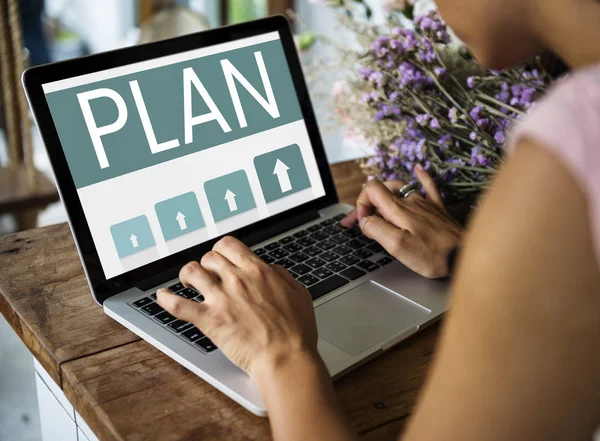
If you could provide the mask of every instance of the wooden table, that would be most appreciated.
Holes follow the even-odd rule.
[[[68,226],[62,224],[0,237],[0,310],[19,336],[98,437],[103,441],[124,440],[137,441],[270,440],[269,420],[256,417],[104,314],[101,307],[93,302]],[[412,408],[431,361],[439,326],[433,326],[337,381],[336,388],[341,403],[350,421],[365,440],[392,440],[396,438]],[[333,165],[334,178],[342,201],[353,203],[364,179],[355,163]]]

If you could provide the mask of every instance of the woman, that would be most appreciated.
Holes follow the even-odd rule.
[[[558,54],[575,72],[559,84],[513,134],[511,145],[512,155],[496,179],[461,244],[462,254],[453,282],[451,311],[447,316],[436,360],[403,440],[505,441],[590,440],[600,421],[600,0],[438,0],[442,15],[483,64],[496,70],[517,64],[546,48]],[[158,302],[175,315],[195,323],[236,363],[248,372],[264,395],[275,440],[350,440],[356,438],[340,411],[331,382],[316,350],[317,334],[311,298],[283,269],[265,265],[237,240],[225,237],[201,261],[188,264],[181,270],[181,281],[200,290],[207,300],[201,305],[161,291]],[[415,195],[403,200],[393,194],[401,183],[370,183],[359,197],[356,211],[343,222],[348,225],[358,220],[364,232],[413,269],[431,278],[447,274],[446,253],[458,244],[460,233],[445,213],[439,195],[425,174],[419,171],[429,199]],[[375,210],[384,217],[373,217]]]

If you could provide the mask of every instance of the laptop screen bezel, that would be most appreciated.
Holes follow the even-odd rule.
[[[160,274],[164,274],[165,281],[176,276],[178,267],[191,260],[196,260],[212,248],[218,237],[106,280],[83,209],[42,88],[43,84],[179,53],[276,31],[279,33],[318,167],[325,191],[324,196],[281,213],[259,221],[230,233],[252,246],[253,232],[260,230],[268,232],[296,217],[300,217],[311,211],[315,212],[338,202],[338,198],[295,45],[288,21],[282,16],[273,16],[263,19],[202,32],[164,41],[121,49],[57,63],[30,68],[24,72],[22,81],[42,139],[46,147],[53,169],[57,184],[69,218],[69,223],[95,299],[100,304],[113,295],[120,293]]]

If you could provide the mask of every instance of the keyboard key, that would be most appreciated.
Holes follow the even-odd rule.
[[[213,351],[217,349],[213,342],[206,337],[203,338],[195,342],[195,346],[196,345],[204,351],[208,353]]]
[[[327,268],[332,271],[337,272],[339,272],[348,267],[342,263],[338,261],[336,261],[326,265],[326,269]]]
[[[342,244],[346,242],[350,239],[343,235],[339,234],[329,238],[329,240],[337,244]]]
[[[313,239],[317,241],[321,241],[327,239],[330,235],[323,231],[319,231],[309,236]]]
[[[313,271],[312,274],[320,279],[325,279],[333,275],[333,273],[327,269],[323,267]]]
[[[276,250],[269,252],[269,255],[274,258],[278,260],[288,256],[289,254],[288,252],[282,249],[276,249]]]
[[[297,263],[300,263],[305,261],[310,258],[308,255],[303,252],[298,252],[289,256],[289,259]]]
[[[346,243],[345,246],[349,247],[355,250],[362,248],[366,245],[365,242],[363,242],[358,239],[353,239]]]
[[[291,253],[294,253],[301,250],[303,247],[300,245],[294,242],[295,243],[290,243],[286,245],[283,246],[283,249]]]
[[[329,250],[337,246],[333,242],[326,240],[323,241],[318,243],[319,244],[315,245],[323,250]]]
[[[309,273],[313,269],[308,266],[303,264],[299,264],[291,268],[291,271],[301,276]]]
[[[254,252],[257,256],[261,256],[265,254],[267,251],[265,249],[261,248],[254,250]]]
[[[150,297],[155,301],[157,300],[157,293],[152,293]]]
[[[337,225],[332,225],[332,226],[325,228],[323,231],[330,235],[335,235],[342,232],[343,231],[345,231],[341,226]]]
[[[261,256],[260,256],[262,260],[266,262],[267,264],[271,264],[275,262],[276,260],[276,259],[266,254]]]
[[[307,228],[307,231],[313,233],[318,231],[322,228],[318,223]]]
[[[377,264],[367,260],[362,260],[364,261],[359,262],[356,266],[368,272],[371,272],[379,268],[379,264],[378,266]]]
[[[352,249],[346,246],[342,245],[333,249],[332,251],[342,256],[344,256],[352,252]]]
[[[319,282],[318,278],[310,274],[306,274],[298,278],[297,280],[305,286],[307,286],[307,287]]]
[[[324,251],[314,246],[310,246],[312,247],[305,248],[303,251],[304,253],[310,257],[315,257],[323,252]]]
[[[387,256],[377,261],[377,265],[378,264],[382,266],[388,265],[389,263],[393,262],[393,259],[391,257]]]
[[[282,246],[278,243],[277,242],[269,244],[264,247],[267,251],[272,251]]]
[[[302,238],[308,235],[309,234],[308,231],[304,230],[302,230],[293,234],[293,237],[298,238],[296,239]]]
[[[345,230],[342,234],[350,238],[355,238],[361,235],[362,235],[362,233],[360,229],[356,227],[353,227],[353,228]]]
[[[290,259],[284,258],[274,263],[281,266],[286,269],[289,269],[295,265],[296,265],[296,263]]]
[[[361,249],[354,251],[354,253],[353,254],[360,259],[366,259],[374,255],[373,254],[372,252],[367,250],[368,249]]]
[[[293,272],[288,270],[289,274],[295,279],[296,279],[300,276],[298,275],[297,274]]]
[[[306,265],[307,265],[314,269],[318,268],[326,264],[327,263],[323,260],[317,257],[316,257],[306,261]]]
[[[318,283],[308,288],[309,291],[313,300],[315,300],[349,283],[350,282],[346,279],[337,275],[333,275],[333,276]]]
[[[164,325],[176,320],[176,318],[167,312],[165,311],[164,311],[154,316],[154,319],[163,324]]]
[[[319,258],[324,260],[327,262],[331,262],[338,259],[339,256],[336,254],[329,251],[325,251],[325,252],[319,255]]]
[[[367,249],[373,252],[374,253],[378,253],[384,250],[383,249],[383,248],[379,243],[375,242],[367,246]],[[364,239],[360,239],[363,240],[364,242]]]
[[[205,299],[202,295],[198,295],[197,297],[193,299],[195,301],[199,303],[202,303]]]
[[[328,219],[320,223],[321,226],[326,227],[333,225],[336,221],[333,219]]]
[[[150,303],[152,303],[152,299],[149,297],[145,297],[143,298],[138,300],[132,303],[134,307],[139,308],[146,305]]]
[[[346,214],[338,214],[340,215],[336,215],[333,219],[336,221],[340,221],[346,217],[348,215]]]
[[[346,265],[350,266],[360,261],[361,260],[352,255],[348,255],[343,257],[339,259],[339,261]]]
[[[198,328],[194,327],[193,327],[180,334],[184,339],[190,342],[193,342],[203,337],[204,337],[204,335]]]
[[[195,290],[191,288],[186,288],[183,290],[178,292],[177,294],[186,299],[192,299],[198,295],[198,292]]]
[[[309,237],[304,237],[297,240],[297,243],[305,247],[308,247],[315,244],[316,242],[316,241]]]
[[[169,290],[170,291],[174,293],[178,291],[183,289],[184,287],[182,283],[180,282],[173,285],[168,288]]]
[[[182,320],[176,320],[168,324],[168,327],[174,331],[178,333],[179,333],[192,327],[194,326],[190,323]]]
[[[288,236],[286,237],[285,237],[279,241],[280,244],[285,245],[290,243],[294,241],[294,237],[292,236]]]
[[[153,316],[163,311],[165,310],[161,307],[161,306],[156,303],[151,303],[141,308],[141,311],[150,316]]]
[[[365,272],[355,267],[350,267],[345,270],[341,271],[340,274],[341,275],[349,279],[350,280],[354,280],[366,274]]]

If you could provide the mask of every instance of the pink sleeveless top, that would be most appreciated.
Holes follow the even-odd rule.
[[[592,239],[595,245],[597,261],[600,267],[600,64],[573,73],[557,83],[522,122],[517,125],[511,135],[508,148],[511,152],[521,138],[532,139],[549,149],[569,168],[572,174],[578,181],[588,200]]]

